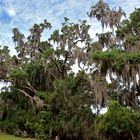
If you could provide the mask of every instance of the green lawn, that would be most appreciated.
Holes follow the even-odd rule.
[[[24,138],[16,137],[12,135],[2,134],[0,134],[0,140],[34,140],[36,139],[28,138]]]

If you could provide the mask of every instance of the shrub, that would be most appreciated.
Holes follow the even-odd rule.
[[[111,137],[118,137],[122,138],[124,137],[129,139],[131,136],[131,138],[138,135],[139,129],[138,124],[140,123],[139,119],[139,115],[140,114],[136,113],[128,108],[122,106],[116,101],[112,101],[109,106],[109,109],[107,113],[101,118],[99,127],[100,131],[107,133],[105,134],[110,134]]]

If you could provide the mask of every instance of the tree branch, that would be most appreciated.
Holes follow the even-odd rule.
[[[58,69],[61,74],[62,72],[62,71],[56,62],[52,59],[52,61],[56,66]]]
[[[33,97],[28,94],[28,93],[21,89],[17,89],[20,93],[24,94],[24,96],[29,98],[31,100],[36,104],[38,104],[40,102],[44,103],[41,105],[44,107],[46,106],[47,107],[50,105],[48,105],[43,102],[45,101],[41,99],[37,96],[33,96]],[[39,100],[36,100],[37,99]]]
[[[69,45],[70,48],[77,44],[79,42],[85,41],[82,39],[80,39],[76,41],[70,46]]]

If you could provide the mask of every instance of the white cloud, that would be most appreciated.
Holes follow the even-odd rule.
[[[4,3],[5,4],[1,6],[3,6],[3,8],[10,17],[17,15],[16,14],[15,7],[14,9],[12,2],[13,4],[13,0],[5,0]]]
[[[15,9],[11,6],[9,6],[9,8],[8,6],[6,10],[9,16],[15,16],[16,14],[16,13]]]
[[[10,17],[11,16],[15,16],[16,14],[15,10],[11,7],[8,9],[7,10],[7,11]]]

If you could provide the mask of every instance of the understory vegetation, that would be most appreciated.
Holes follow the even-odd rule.
[[[129,18],[125,18],[125,13],[120,7],[112,9],[103,0],[99,0],[97,4],[93,5],[87,14],[91,19],[95,18],[101,23],[102,33],[96,33],[97,40],[91,38],[89,31],[92,25],[88,25],[87,20],[80,20],[76,23],[71,22],[66,16],[60,29],[54,31],[46,41],[42,41],[41,37],[45,31],[52,30],[51,24],[46,20],[42,23],[38,24],[34,24],[30,30],[30,35],[26,37],[16,28],[13,29],[13,36],[12,38],[15,43],[16,55],[11,56],[8,46],[0,47],[0,81],[2,82],[9,83],[10,87],[2,87],[0,95],[0,131],[6,133],[23,137],[30,137],[42,140],[140,140],[140,9],[135,9],[135,11],[131,13]],[[100,110],[105,107],[109,108],[108,109],[107,113],[101,115]],[[105,27],[106,28],[110,29],[110,32],[104,32]],[[75,72],[76,70],[72,68],[77,66],[78,72]],[[95,114],[91,108],[98,111]]]

